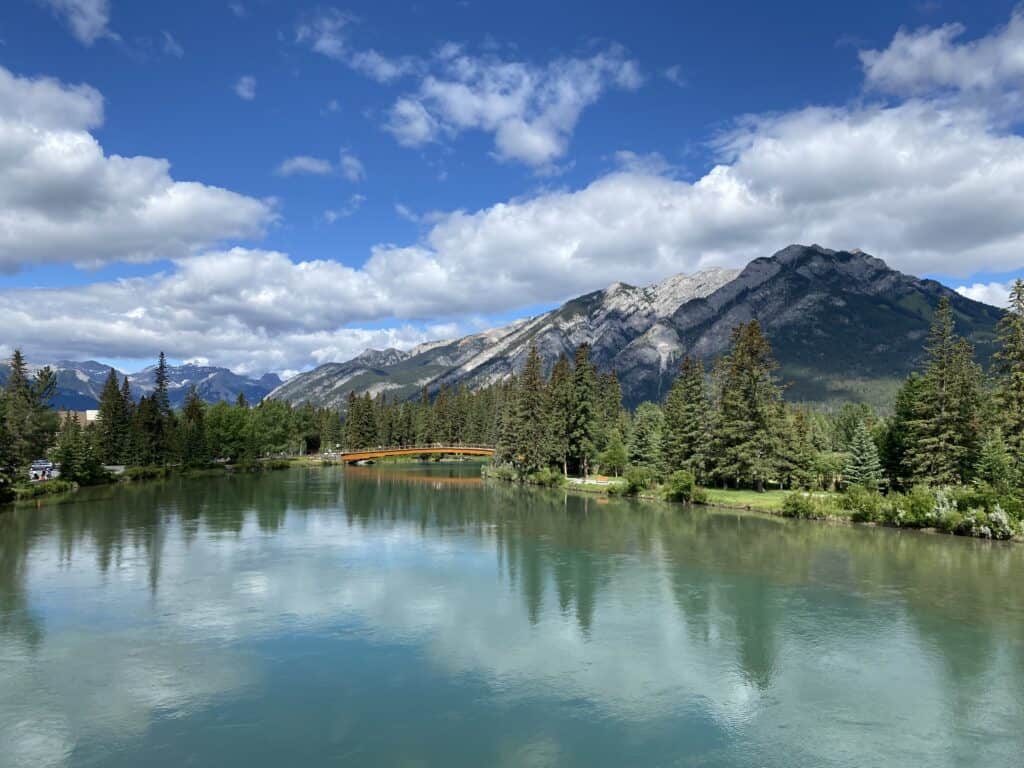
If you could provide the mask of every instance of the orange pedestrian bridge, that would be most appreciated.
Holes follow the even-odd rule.
[[[452,455],[493,457],[496,449],[492,446],[471,444],[448,445],[444,444],[432,444],[428,445],[381,447],[377,447],[354,450],[343,450],[332,455],[345,464],[349,464],[389,457],[433,455]]]

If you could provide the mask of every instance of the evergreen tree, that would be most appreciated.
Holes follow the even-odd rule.
[[[996,378],[996,396],[1007,447],[1018,462],[1024,461],[1024,280],[1018,278],[1011,289],[1008,311],[1000,321],[998,328],[998,348],[994,356],[994,371]]]
[[[172,410],[170,403],[168,385],[169,387],[168,368],[166,358],[164,352],[160,351],[159,358],[155,373],[155,385],[153,397],[158,410],[163,418],[169,419]]]
[[[781,390],[773,377],[777,366],[769,342],[764,336],[759,323],[755,320],[733,328],[730,352],[717,363],[715,376],[718,411],[713,437],[716,473],[724,482],[749,483],[760,491],[776,468]]]
[[[547,418],[547,405],[541,358],[536,346],[532,346],[522,371],[518,377],[514,405],[511,414],[510,434],[512,438],[511,456],[514,465],[520,473],[529,474],[536,472],[547,465],[546,443]]]
[[[877,490],[882,477],[882,469],[876,444],[864,422],[859,422],[854,431],[850,441],[849,450],[849,456],[844,469],[844,479],[848,484],[860,486],[873,490]]]
[[[44,455],[51,446],[59,424],[57,414],[49,405],[56,388],[56,376],[48,366],[40,369],[33,377],[29,376],[27,365],[19,349],[15,349],[10,362],[10,368],[4,394],[6,401],[5,412],[6,432],[9,443],[8,448],[18,466],[23,466]]]
[[[633,425],[628,445],[628,455],[630,463],[636,466],[645,466],[653,469],[661,466],[661,449],[663,425],[663,415],[661,409],[653,402],[644,402],[638,406],[634,415]]]
[[[55,455],[63,479],[85,485],[93,484],[100,481],[105,475],[100,458],[95,429],[91,427],[83,428],[73,414],[69,413],[64,420],[59,433]]]
[[[663,472],[667,475],[678,470],[688,470],[699,480],[705,476],[707,465],[707,454],[709,430],[712,418],[710,403],[705,386],[705,371],[702,363],[691,357],[685,357],[680,372],[673,383],[665,402],[661,449]]]
[[[7,396],[0,392],[0,504],[9,501],[14,497],[14,487],[18,479],[18,463],[16,458],[12,439],[8,431],[6,415],[7,401]]]
[[[805,410],[788,407],[780,402],[780,413],[777,420],[781,432],[778,444],[779,455],[777,461],[778,472],[784,486],[791,488],[796,487],[808,489],[815,484],[819,463],[817,459],[817,452],[813,445],[810,421]]]
[[[128,460],[130,432],[129,414],[115,370],[111,368],[100,395],[97,424],[97,436],[100,455],[103,462],[107,464],[123,464]]]
[[[572,409],[569,421],[569,457],[581,475],[586,476],[589,472],[589,466],[596,452],[597,410],[597,386],[596,373],[589,359],[589,346],[584,343],[576,350],[572,382]]]
[[[192,385],[186,398],[180,421],[180,454],[182,464],[187,467],[196,467],[203,466],[209,463],[210,457],[205,421],[205,406],[199,397],[196,388]]]
[[[973,351],[969,344],[956,336],[951,305],[947,297],[943,297],[935,313],[926,348],[926,367],[911,419],[907,424],[909,442],[906,447],[905,463],[914,481],[936,484],[953,484],[965,480],[976,459],[977,431],[980,426],[982,379],[981,370],[973,360]]]
[[[985,484],[1002,493],[1008,493],[1012,487],[1017,484],[1017,475],[1012,457],[1005,441],[1001,430],[997,427],[987,434],[980,448],[978,460],[975,469],[975,478],[977,482]]]
[[[904,488],[910,483],[913,472],[909,461],[912,435],[912,424],[916,417],[924,388],[924,380],[918,373],[912,373],[904,382],[897,394],[893,416],[887,423],[882,443],[882,462],[891,486],[897,488]]]
[[[572,373],[569,361],[565,355],[561,355],[553,367],[547,389],[547,452],[552,462],[561,468],[563,474],[568,475],[568,460],[570,445],[570,426],[573,407],[573,392]]]
[[[249,404],[247,400],[244,392],[239,392],[236,399],[236,407],[241,408],[248,408]]]

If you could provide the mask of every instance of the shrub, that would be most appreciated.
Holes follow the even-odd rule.
[[[709,496],[707,490],[701,487],[695,487],[693,493],[691,500],[691,503],[705,505],[709,503]]]
[[[635,495],[652,487],[655,481],[655,473],[651,468],[643,466],[635,466],[627,469],[624,476],[625,482],[625,486],[623,492],[628,495]]]
[[[30,499],[51,495],[55,495],[72,492],[78,487],[76,483],[58,478],[26,485],[17,485],[14,489],[15,498],[20,501]]]
[[[813,499],[810,494],[798,492],[794,492],[787,495],[783,501],[782,510],[782,515],[786,517],[805,519],[811,519],[817,517],[817,507]]]
[[[545,467],[538,471],[527,477],[527,482],[537,485],[547,487],[559,487],[564,484],[565,479],[562,473],[549,467]]]
[[[851,519],[860,522],[877,522],[883,520],[883,509],[885,505],[885,500],[877,490],[871,490],[861,486],[850,486],[839,500],[839,508],[851,513]]]
[[[670,475],[666,483],[665,492],[665,498],[671,501],[690,502],[694,501],[695,494],[697,489],[694,476],[691,472],[684,470],[677,470]]]
[[[128,466],[120,477],[127,481],[146,480],[162,478],[167,478],[170,474],[170,467],[158,466],[148,465],[150,466]]]

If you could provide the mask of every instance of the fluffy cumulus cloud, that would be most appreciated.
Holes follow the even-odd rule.
[[[423,78],[417,91],[400,97],[392,107],[386,127],[404,146],[419,146],[443,136],[454,136],[466,130],[480,130],[494,135],[495,157],[504,161],[514,160],[536,167],[548,167],[566,153],[570,139],[583,111],[599,99],[609,88],[636,89],[642,81],[638,66],[620,47],[612,46],[585,58],[561,58],[543,65],[503,60],[492,56],[478,57],[465,54],[457,47],[447,46],[435,57],[436,70]]]
[[[98,39],[105,37],[117,37],[108,28],[110,16],[110,5],[109,0],[42,0],[55,14],[66,22],[75,38],[85,45],[90,46]]]
[[[919,94],[948,89],[963,91],[998,91],[1021,85],[1024,79],[1024,11],[1018,8],[1012,14],[1008,24],[989,35],[973,41],[959,42],[966,30],[963,25],[954,23],[935,28],[923,28],[913,31],[900,30],[885,50],[862,51],[860,55],[864,65],[867,84],[872,88],[896,94]]]
[[[103,98],[91,86],[63,84],[55,80],[18,77],[0,66],[0,270],[13,271],[26,264],[49,262],[70,262],[87,265],[128,260],[136,261],[180,257],[221,240],[259,236],[275,214],[269,203],[201,183],[175,181],[170,175],[170,164],[164,159],[107,155],[90,131],[103,123]]]
[[[71,291],[60,289],[17,289],[0,292],[0,337],[19,344],[35,359],[109,357],[149,359],[161,348],[175,358],[188,359],[200,356],[243,372],[296,369],[314,363],[350,358],[369,346],[409,347],[452,329],[402,323],[383,329],[345,327],[356,321],[390,314],[388,289],[369,272],[351,269],[333,261],[309,261],[296,264],[282,253],[239,249],[180,259],[169,271],[152,276],[97,283]]]
[[[985,283],[978,282],[970,285],[962,285],[956,289],[958,293],[976,301],[1003,308],[1007,306],[1012,283],[991,282]]]
[[[359,268],[328,261],[294,262],[282,254],[239,250],[178,260],[169,273],[75,290],[0,293],[0,339],[39,334],[40,349],[60,338],[69,352],[121,357],[148,356],[161,345],[179,357],[203,356],[250,368],[290,368],[342,357],[368,343],[409,344],[431,334],[422,323],[499,312],[559,300],[621,280],[642,283],[715,265],[738,266],[793,242],[818,242],[833,248],[861,248],[906,271],[968,277],[976,272],[1011,273],[1021,270],[1024,239],[1024,138],[1007,128],[1005,103],[917,94],[887,100],[747,117],[713,140],[714,162],[702,176],[682,179],[659,157],[620,152],[618,168],[580,188],[548,190],[474,211],[455,211],[418,217],[425,230],[412,244],[377,246]],[[446,52],[452,75],[407,99],[411,115],[417,109],[423,121],[410,135],[424,136],[491,125],[500,151],[538,160],[553,157],[544,138],[502,144],[500,115],[506,115],[515,134],[516,113],[538,121],[547,108],[559,115],[556,146],[582,104],[623,74],[624,58],[608,52],[603,64],[562,62],[556,69],[590,85],[539,87],[552,95],[538,101],[537,75],[513,65],[492,99],[482,98],[494,80],[456,50]],[[42,123],[77,125],[79,134],[101,118],[99,94],[45,82],[31,83],[32,96],[16,100]],[[949,44],[949,56],[986,50],[993,43],[986,39]],[[963,293],[995,303],[1006,286],[962,287]],[[74,203],[78,187],[70,185],[45,196],[49,205]],[[32,185],[6,183],[7,195],[29,195]],[[356,204],[352,200],[333,214],[337,220]],[[384,330],[352,329],[353,324],[371,324]],[[1005,37],[1014,22],[990,37]],[[869,81],[875,59],[865,59]],[[904,32],[891,45],[904,46]]]

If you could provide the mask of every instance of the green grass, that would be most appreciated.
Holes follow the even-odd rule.
[[[771,490],[760,493],[752,490],[726,490],[715,488],[707,488],[708,501],[712,504],[740,508],[746,508],[774,512],[781,510],[784,499],[790,493],[787,491]]]

